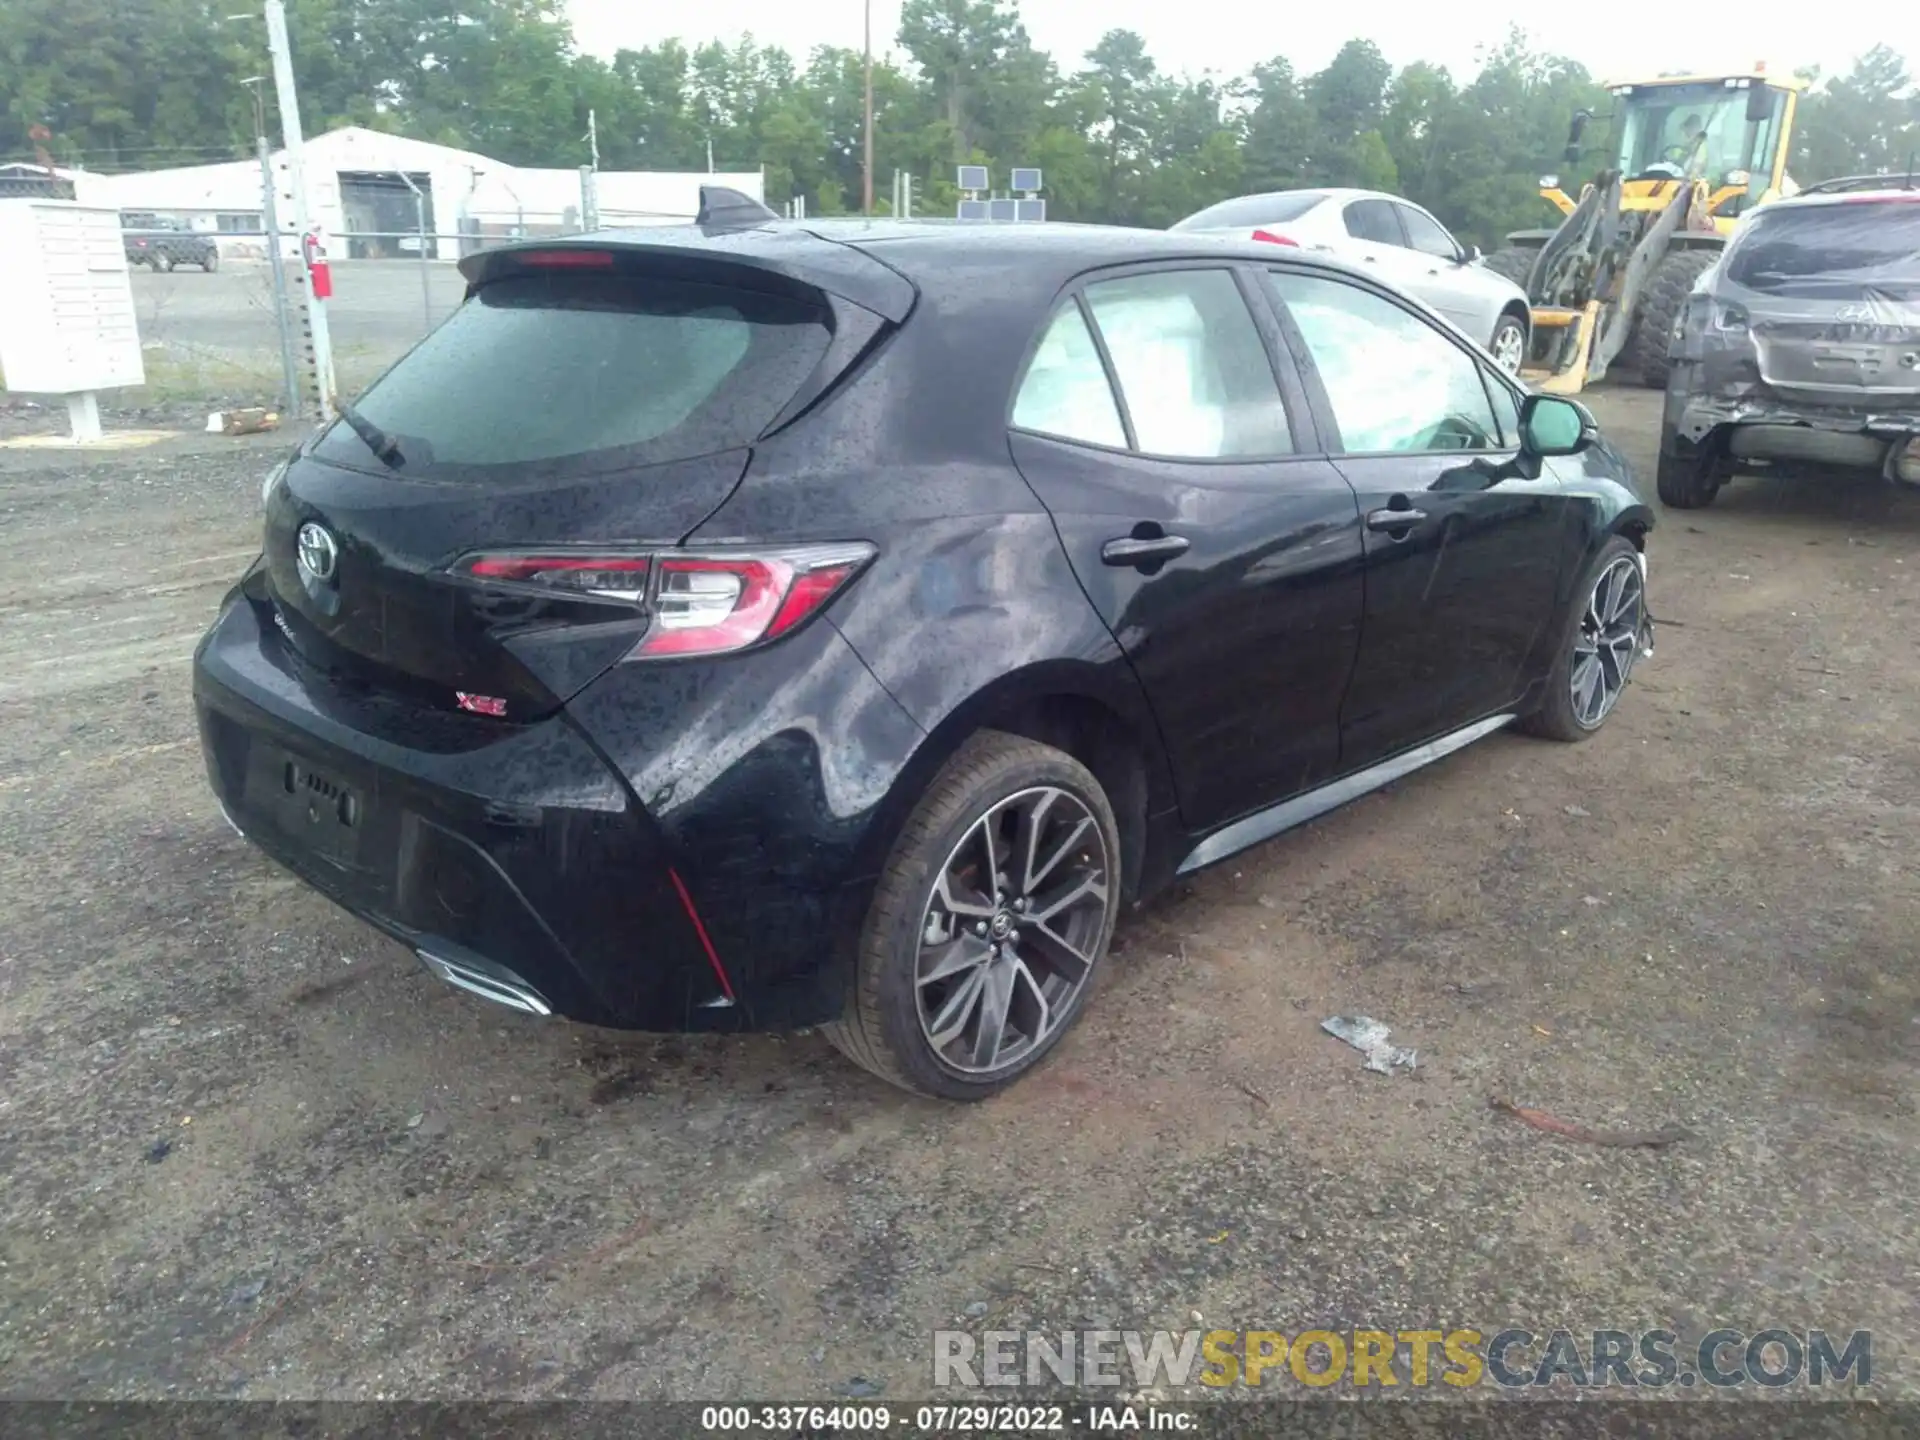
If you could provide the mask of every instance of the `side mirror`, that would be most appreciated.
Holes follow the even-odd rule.
[[[1745,116],[1747,124],[1756,124],[1765,122],[1771,117],[1773,110],[1773,94],[1763,85],[1755,84],[1748,89]]]
[[[1571,456],[1583,452],[1599,437],[1598,425],[1590,411],[1581,403],[1562,397],[1543,394],[1529,394],[1523,402],[1520,413],[1520,430],[1523,451],[1541,457]]]
[[[1465,265],[1477,264],[1483,257],[1483,253],[1477,245],[1469,243],[1463,247],[1458,258],[1458,263]]]

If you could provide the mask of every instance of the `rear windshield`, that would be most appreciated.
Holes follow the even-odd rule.
[[[1315,207],[1325,198],[1322,191],[1296,191],[1271,195],[1239,198],[1222,202],[1179,221],[1170,228],[1176,232],[1228,229],[1248,229],[1295,220]]]
[[[830,338],[823,311],[802,303],[747,290],[654,278],[568,273],[506,278],[486,284],[354,403],[357,413],[396,444],[408,477],[512,483],[551,474],[581,473],[695,457],[751,443],[790,399],[824,354]],[[382,463],[350,426],[337,422],[317,446],[319,457],[358,468],[381,470]]]
[[[1906,199],[1874,202],[1863,201],[1757,211],[1749,222],[1750,227],[1727,256],[1727,279],[1758,291],[1819,291],[1837,283],[1850,286],[1877,281],[1920,282],[1920,203]]]

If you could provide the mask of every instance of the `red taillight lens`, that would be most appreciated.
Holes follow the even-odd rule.
[[[872,547],[861,544],[804,548],[756,557],[715,553],[662,556],[654,598],[654,624],[635,654],[640,657],[722,654],[788,633],[825,606],[873,556]]]
[[[652,560],[649,555],[623,554],[548,554],[518,553],[482,555],[468,558],[456,567],[458,572],[478,580],[538,588],[562,594],[637,603],[645,597]]]
[[[1256,241],[1298,248],[1298,242],[1288,237],[1263,229],[1256,229],[1252,234],[1252,239]]]
[[[515,257],[518,263],[524,266],[544,268],[612,268],[614,261],[612,252],[570,249],[522,252]]]
[[[832,600],[874,556],[874,547],[861,543],[808,546],[754,553],[712,551],[645,554],[498,552],[468,556],[454,565],[454,573],[480,583],[573,598],[617,601],[652,612],[647,635],[632,653],[634,658],[722,654],[776,638],[798,627]]]

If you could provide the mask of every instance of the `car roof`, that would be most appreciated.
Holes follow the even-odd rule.
[[[1318,186],[1302,186],[1279,190],[1249,193],[1244,195],[1228,197],[1217,204],[1287,198],[1297,195],[1313,195],[1319,197],[1320,202],[1345,201],[1357,199],[1384,199],[1417,206],[1416,202],[1385,192],[1348,187]],[[1216,208],[1211,205],[1202,209]]]
[[[510,267],[513,256],[537,249],[611,249],[742,263],[817,287],[899,322],[914,305],[915,295],[962,296],[975,308],[999,305],[1022,311],[1047,302],[1078,275],[1090,270],[1143,262],[1214,258],[1310,265],[1350,274],[1365,273],[1331,255],[1276,254],[1274,247],[1233,234],[1171,231],[1060,222],[1032,224],[856,219],[781,221],[725,230],[686,226],[647,227],[522,242],[483,251],[459,261],[459,270],[470,283],[479,283]],[[982,271],[988,271],[994,284],[984,288]]]
[[[1784,196],[1755,209],[1752,213],[1756,218],[1771,210],[1788,209],[1815,208],[1838,205],[1898,201],[1920,204],[1920,191],[1894,184],[1880,189],[1806,193]]]

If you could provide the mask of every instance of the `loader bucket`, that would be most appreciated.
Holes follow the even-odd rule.
[[[1586,386],[1601,306],[1592,301],[1583,308],[1534,307],[1531,313],[1531,344],[1519,378],[1537,392],[1561,395],[1579,394]]]

